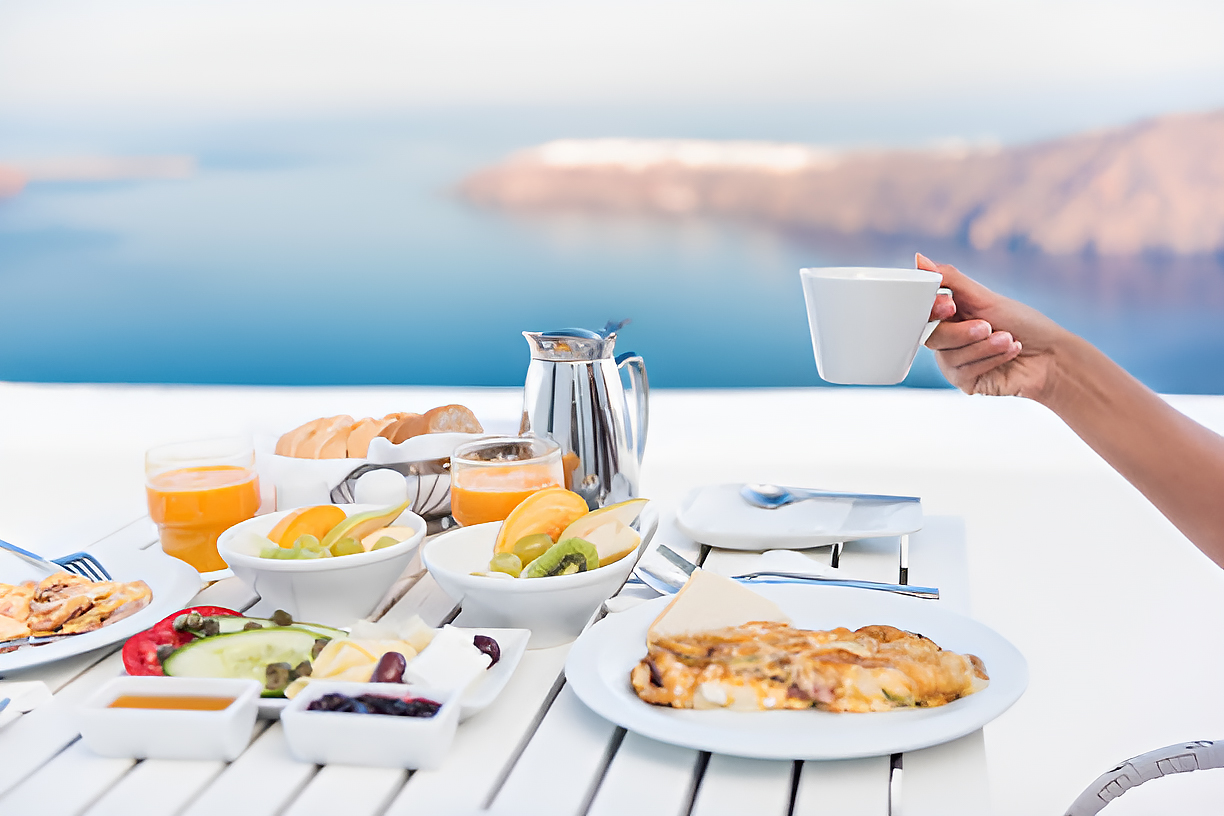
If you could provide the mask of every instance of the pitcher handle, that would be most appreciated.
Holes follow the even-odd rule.
[[[648,427],[648,399],[649,385],[643,357],[633,352],[626,352],[614,358],[619,370],[628,367],[630,378],[630,391],[633,403],[630,407],[630,422],[633,442],[640,466],[643,457]]]

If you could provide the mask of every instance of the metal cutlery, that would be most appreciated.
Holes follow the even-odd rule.
[[[733,576],[735,580],[756,583],[807,583],[884,591],[927,599],[939,599],[939,588],[884,583],[786,572],[760,571]],[[681,587],[697,566],[663,544],[659,544],[655,550],[668,564],[639,562],[633,573],[644,583],[662,594],[673,594]]]
[[[774,509],[810,499],[825,498],[836,498],[894,502],[920,502],[920,497],[885,495],[798,488],[788,488],[770,484],[745,484],[740,489],[741,496],[751,505],[765,509]]]
[[[85,552],[77,552],[58,558],[49,560],[10,543],[0,540],[0,549],[9,551],[36,565],[48,570],[53,573],[65,570],[94,582],[111,580],[111,575],[95,557]]]

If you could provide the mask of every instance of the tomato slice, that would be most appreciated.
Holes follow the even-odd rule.
[[[197,606],[180,610],[166,617],[149,629],[129,638],[122,649],[122,660],[127,673],[134,676],[165,675],[157,655],[158,648],[163,645],[180,646],[197,638],[192,633],[175,630],[172,623],[179,615],[195,611],[202,616],[238,616],[242,613],[224,607],[208,606]]]

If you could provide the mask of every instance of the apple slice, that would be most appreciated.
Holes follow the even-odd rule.
[[[594,545],[599,555],[601,567],[619,560],[634,550],[640,542],[640,535],[629,526],[638,517],[648,500],[641,497],[595,510],[575,520],[559,535],[558,542],[573,537],[584,539]]]

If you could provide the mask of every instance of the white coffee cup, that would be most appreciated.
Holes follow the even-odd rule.
[[[836,384],[889,385],[901,382],[907,375],[918,349],[938,323],[928,320],[943,278],[939,273],[918,269],[859,267],[831,267],[800,269],[817,367],[822,379]]]

